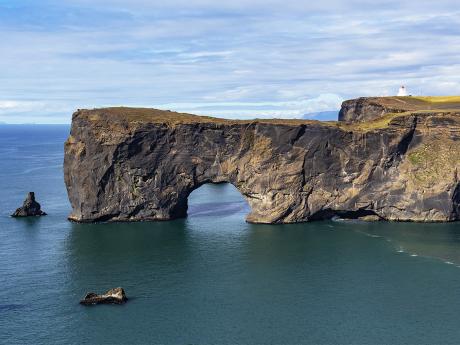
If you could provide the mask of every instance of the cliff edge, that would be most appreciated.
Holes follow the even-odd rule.
[[[343,102],[339,115],[338,120],[353,123],[371,121],[390,113],[401,113],[411,111],[434,111],[438,110],[445,111],[447,110],[460,111],[460,96],[455,96],[435,97],[425,96],[415,97],[410,96],[408,97],[363,97]]]
[[[258,223],[292,223],[340,216],[350,218],[369,216],[386,220],[411,221],[451,221],[460,219],[460,187],[458,175],[460,164],[460,111],[453,100],[436,102],[406,97],[388,97],[345,101],[339,122],[325,122],[298,120],[259,120],[245,121],[227,120],[151,109],[115,108],[80,110],[73,114],[71,133],[65,144],[64,175],[72,210],[69,219],[82,222],[113,221],[164,220],[186,217],[187,212],[187,198],[192,191],[206,183],[230,182],[242,193],[252,209],[246,220]],[[401,98],[405,105],[398,108]]]

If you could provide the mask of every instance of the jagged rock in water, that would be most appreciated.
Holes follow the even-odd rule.
[[[73,210],[68,219],[81,222],[114,221],[164,220],[186,217],[187,199],[191,192],[205,183],[231,182],[247,200],[252,209],[246,221],[258,223],[291,223],[335,217],[356,218],[373,215],[385,220],[412,221],[452,221],[460,218],[460,185],[457,171],[460,166],[460,105],[449,99],[448,110],[443,102],[436,103],[430,99],[403,97],[388,97],[379,102],[386,110],[367,119],[367,109],[350,116],[348,121],[324,122],[301,120],[260,120],[242,121],[218,119],[151,109],[115,108],[80,110],[73,114],[71,133],[65,145],[64,174],[69,197]],[[399,112],[394,105],[402,102],[406,105]],[[409,106],[418,109],[408,111]]]
[[[29,192],[24,202],[22,207],[18,208],[11,216],[14,217],[18,217],[39,216],[43,216],[47,214],[41,210],[41,207],[39,203],[35,201],[35,196],[34,192]]]
[[[84,298],[79,303],[85,305],[104,304],[120,304],[124,303],[128,300],[125,293],[124,289],[120,287],[109,290],[103,294],[98,294],[91,292],[86,294]]]

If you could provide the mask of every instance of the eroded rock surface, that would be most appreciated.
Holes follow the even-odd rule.
[[[69,197],[73,210],[69,218],[79,222],[113,221],[165,220],[185,217],[187,212],[187,198],[191,192],[205,183],[231,182],[247,200],[251,208],[247,221],[261,223],[290,223],[335,217],[355,218],[372,216],[376,219],[410,221],[452,221],[460,218],[460,187],[458,173],[460,162],[460,112],[454,109],[424,110],[385,113],[371,121],[339,122],[324,123],[315,121],[281,120],[232,121],[150,109],[109,108],[90,110],[80,110],[73,114],[71,133],[65,145],[64,173]]]
[[[85,305],[104,304],[120,304],[124,303],[128,300],[125,293],[124,289],[120,287],[109,290],[103,294],[98,294],[91,292],[86,294],[84,298],[79,303]]]
[[[43,216],[47,214],[41,210],[41,207],[39,203],[35,201],[35,196],[34,192],[29,192],[27,195],[22,207],[18,208],[11,216],[14,217],[18,217],[39,216]]]

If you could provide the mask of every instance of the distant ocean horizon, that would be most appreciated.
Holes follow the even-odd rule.
[[[244,219],[250,207],[231,184],[205,185],[190,194],[188,218],[163,222],[79,224],[67,221],[70,208],[63,179],[63,145],[69,133],[70,125],[0,125],[0,343],[11,344],[378,344],[457,344],[460,336],[457,318],[460,307],[460,223],[430,224],[344,221],[340,220],[284,225],[247,224]],[[124,305],[81,306],[78,302],[88,291],[103,292],[118,285],[125,289],[130,301]],[[28,191],[34,191],[48,217],[15,219],[8,216],[21,205]]]

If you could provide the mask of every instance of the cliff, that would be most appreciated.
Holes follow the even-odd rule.
[[[339,115],[339,121],[352,122],[364,122],[374,120],[381,117],[386,114],[391,113],[401,113],[411,111],[426,111],[439,110],[444,111],[449,110],[460,111],[460,96],[432,97],[426,97],[363,97],[343,102]]]
[[[263,223],[286,223],[328,218],[335,216],[354,218],[371,215],[387,220],[414,221],[452,221],[460,218],[460,185],[457,171],[460,165],[460,111],[440,101],[437,108],[432,101],[420,100],[427,103],[423,109],[414,109],[387,107],[387,102],[398,104],[401,98],[383,98],[379,105],[386,108],[377,115],[372,112],[368,121],[366,108],[356,106],[348,111],[350,102],[345,102],[341,117],[349,121],[327,122],[296,120],[260,120],[246,121],[226,120],[150,109],[116,108],[80,110],[73,114],[71,133],[65,145],[64,175],[69,197],[73,210],[69,218],[75,221],[116,221],[167,220],[186,216],[188,195],[204,183],[231,182],[247,200],[251,208],[247,221]],[[379,104],[378,99],[368,99],[368,103]],[[367,99],[350,101],[360,105]]]

